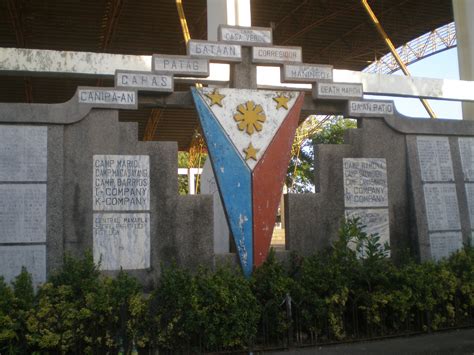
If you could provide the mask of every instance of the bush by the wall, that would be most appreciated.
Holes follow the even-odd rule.
[[[114,278],[102,276],[89,253],[79,260],[66,256],[63,269],[54,275],[34,294],[30,276],[25,269],[9,286],[0,277],[0,354],[45,353],[131,354],[136,350],[145,352],[158,349],[162,352],[197,352],[248,349],[256,346],[316,343],[431,330],[474,323],[474,248],[467,246],[444,261],[417,263],[410,260],[397,266],[385,257],[386,248],[380,244],[378,236],[367,236],[356,219],[343,224],[338,239],[331,249],[305,258],[293,255],[290,267],[278,262],[273,253],[250,279],[245,279],[238,270],[224,268],[213,272],[202,269],[192,273],[176,267],[165,268],[153,294],[145,296],[137,281],[122,271]]]
[[[24,267],[21,272],[12,283],[13,289],[8,286],[4,281],[3,277],[0,277],[0,354],[18,354],[27,353],[27,342],[26,338],[27,334],[26,325],[28,315],[34,304],[34,294],[31,276]]]

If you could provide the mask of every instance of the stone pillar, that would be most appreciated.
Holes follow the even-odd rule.
[[[457,43],[458,51],[458,58],[460,79],[474,81],[474,22],[471,20],[474,13],[474,1],[470,0],[453,0],[453,10],[456,28]],[[463,103],[463,119],[474,120],[474,103]]]
[[[219,192],[210,161],[208,158],[204,165],[201,177],[201,194],[209,194],[213,196],[213,209],[214,213],[213,220],[214,246],[214,254],[222,254],[229,253],[229,229]]]
[[[207,0],[207,16],[208,40],[217,40],[217,29],[219,24],[223,24],[243,26],[251,26],[250,0]]]

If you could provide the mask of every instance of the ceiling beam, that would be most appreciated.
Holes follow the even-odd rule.
[[[358,7],[358,5],[353,5],[353,6],[336,11],[328,15],[323,17],[308,25],[299,31],[290,36],[284,40],[281,44],[284,45],[290,43],[295,39],[303,35],[313,29],[336,17],[340,16],[343,12],[344,13],[348,11],[351,11]]]

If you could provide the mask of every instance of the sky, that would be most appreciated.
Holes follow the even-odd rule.
[[[445,51],[423,59],[407,67],[412,76],[445,79],[459,79],[457,52],[457,47]],[[428,100],[431,106],[438,118],[462,119],[462,114],[461,103],[457,101],[437,100]],[[398,98],[388,97],[386,99],[394,99],[397,110],[404,115],[414,117],[430,117],[422,105],[419,99]],[[376,96],[365,95],[366,98],[382,99],[386,97]],[[399,70],[391,75],[404,75]]]

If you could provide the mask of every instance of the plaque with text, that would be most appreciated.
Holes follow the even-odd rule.
[[[429,231],[452,230],[461,230],[458,203],[456,192],[456,188],[454,183],[437,183],[435,184],[426,184],[423,186],[428,226]]]
[[[187,46],[187,54],[192,57],[208,59],[212,61],[235,62],[241,62],[242,58],[241,53],[241,47],[240,45],[225,43],[216,42],[200,40],[189,40]]]
[[[383,158],[343,158],[344,189],[345,207],[388,207],[388,192],[387,183],[386,160]]]
[[[171,55],[158,55],[156,54],[152,56],[152,72],[168,73],[179,76],[205,77],[209,76],[209,62],[207,59],[193,58],[187,56]]]
[[[230,26],[226,25],[219,25],[218,30],[218,40],[230,43],[239,44],[244,46],[263,45],[272,45],[272,28],[256,27]]]
[[[424,182],[454,181],[454,176],[448,137],[424,136],[417,136],[417,148],[422,180]]]
[[[329,81],[333,79],[333,67],[329,65],[323,65],[302,63],[300,64],[294,63],[296,64],[284,64],[281,68],[281,74],[282,82],[293,82],[312,83],[319,80],[327,80]]]
[[[8,283],[14,280],[20,273],[23,266],[26,267],[27,271],[31,274],[33,283],[36,287],[41,283],[46,281],[46,245],[28,245],[22,246],[14,245],[8,246],[4,245],[0,245],[0,275],[4,277],[5,281]]]
[[[46,242],[46,184],[0,184],[0,243],[39,243]]]
[[[373,101],[349,101],[348,108],[348,117],[381,117],[387,115],[393,115],[395,111],[393,102]]]
[[[92,88],[78,87],[77,94],[79,104],[84,104],[92,106],[90,107],[107,108],[130,109],[138,109],[137,91],[133,90],[129,90],[123,89],[119,90],[111,88]]]
[[[388,209],[384,208],[385,209],[347,209],[345,212],[345,218],[348,219],[359,218],[360,223],[364,226],[361,230],[368,235],[376,234],[380,237],[379,242],[381,245],[390,244],[389,221],[389,214]]]
[[[430,240],[431,258],[437,261],[443,258],[447,258],[453,253],[463,248],[462,237],[462,232],[438,232],[429,234]]]
[[[93,218],[93,248],[94,262],[100,263],[100,270],[119,270],[122,268],[128,270],[145,269],[150,267],[150,213],[94,213]]]
[[[0,182],[45,182],[47,179],[47,127],[41,126],[2,125],[0,128]]]
[[[458,138],[459,150],[460,150],[461,162],[465,181],[474,182],[474,138]]]
[[[346,83],[333,83],[317,82],[313,87],[313,98],[318,99],[334,99],[345,100],[353,98],[361,98],[363,95],[363,89],[362,84]]]
[[[150,210],[150,177],[149,156],[145,155],[94,155],[93,160],[93,209],[103,211],[123,211],[127,210],[131,211]]]
[[[155,74],[148,72],[120,71],[118,69],[115,73],[115,86],[121,88],[121,87],[128,88],[132,88],[142,91],[173,92],[174,88],[174,80],[172,75],[168,74]]]
[[[302,51],[301,47],[274,46],[270,47],[252,47],[252,63],[271,64],[280,64],[296,62],[302,62]]]
[[[465,186],[466,194],[467,198],[470,221],[471,229],[474,229],[474,183],[466,183]]]

